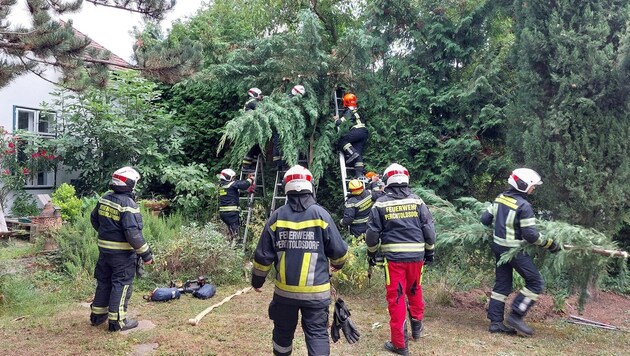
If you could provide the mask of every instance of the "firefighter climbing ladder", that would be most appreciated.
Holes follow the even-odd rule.
[[[244,231],[242,239],[242,247],[245,251],[248,230],[254,206],[254,200],[257,198],[261,198],[265,196],[263,161],[260,155],[254,159],[255,168],[254,170],[242,168],[240,174],[240,180],[246,179],[249,174],[254,173],[254,180],[255,188],[252,190],[248,190],[246,196],[242,196],[238,199],[242,202],[245,201],[247,208],[247,212]]]
[[[344,153],[340,150],[339,155],[340,168],[342,181],[343,196],[344,202],[347,197],[347,191],[348,183],[352,178],[354,174],[354,167],[347,167],[346,164],[345,157]],[[339,103],[340,99],[338,93],[340,87],[336,84],[334,92],[335,116],[339,118]],[[351,174],[349,176],[348,171],[351,171]]]

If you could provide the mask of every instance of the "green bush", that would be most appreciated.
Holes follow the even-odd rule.
[[[11,214],[16,217],[36,216],[40,213],[40,209],[38,208],[36,203],[32,195],[28,193],[23,190],[19,190],[16,194],[14,201],[11,208]]]
[[[62,220],[72,222],[81,211],[82,207],[81,199],[77,198],[75,188],[71,185],[66,183],[62,183],[52,194],[52,200],[53,204],[61,208]]]
[[[155,262],[151,269],[151,274],[158,274],[160,278],[177,279],[195,278],[199,275],[206,275],[214,284],[221,285],[242,282],[244,273],[243,268],[243,254],[241,250],[232,248],[224,235],[217,231],[216,226],[210,223],[202,227],[194,224],[182,228],[178,234],[164,244],[156,246],[154,250],[155,256]]]

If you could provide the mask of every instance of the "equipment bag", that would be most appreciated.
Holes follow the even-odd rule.
[[[216,292],[216,288],[213,284],[206,283],[200,288],[194,292],[193,291],[193,296],[200,299],[207,299],[213,297]]]
[[[179,299],[181,294],[178,288],[157,288],[147,296],[144,297],[148,301],[168,301],[174,299]]]

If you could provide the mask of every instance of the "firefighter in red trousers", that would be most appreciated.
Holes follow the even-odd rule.
[[[291,355],[294,335],[298,320],[298,312],[301,313],[302,326],[309,355],[330,355],[330,346],[328,328],[329,305],[331,301],[329,266],[333,272],[342,268],[348,256],[348,246],[343,240],[329,213],[316,202],[313,192],[312,175],[308,169],[298,165],[288,170],[284,176],[284,189],[287,195],[287,203],[273,212],[264,228],[255,251],[251,285],[259,292],[273,266],[275,272],[275,289],[273,298],[268,308],[269,318],[274,321],[273,340],[273,355]]]
[[[152,260],[151,250],[145,241],[142,232],[143,225],[140,210],[134,200],[133,190],[140,177],[139,173],[131,167],[123,167],[113,173],[110,185],[113,191],[105,194],[99,201],[90,216],[92,225],[98,232],[98,242],[99,256],[94,273],[97,283],[95,295],[91,308],[90,322],[94,326],[100,325],[109,319],[109,331],[116,331],[132,329],[138,326],[138,321],[127,318],[126,314],[128,303],[132,293],[132,285],[135,274],[139,256],[145,264],[150,264]]]
[[[560,252],[560,247],[553,239],[544,238],[537,230],[533,208],[527,200],[527,196],[533,193],[535,187],[542,184],[541,176],[536,172],[527,168],[520,168],[513,171],[508,179],[510,189],[500,194],[481,216],[481,222],[485,225],[490,226],[494,219],[494,234],[492,248],[498,263],[502,254],[527,242],[546,248],[552,253]],[[515,334],[516,330],[524,336],[531,336],[534,331],[522,320],[526,314],[536,302],[544,286],[544,282],[531,257],[527,253],[521,252],[507,263],[495,267],[495,284],[492,292],[488,310],[488,318],[490,322],[489,332],[496,333]],[[511,312],[507,320],[508,327],[503,322],[504,317],[505,301],[512,290],[513,270],[522,276],[525,281],[525,285],[512,303]]]
[[[395,354],[408,355],[408,347],[406,337],[407,310],[411,316],[412,339],[417,342],[422,334],[423,328],[424,304],[422,294],[421,280],[423,264],[433,262],[434,257],[435,231],[432,215],[421,198],[411,192],[409,186],[409,174],[406,168],[398,164],[394,163],[385,170],[383,179],[385,183],[384,195],[378,198],[371,209],[366,236],[366,242],[368,250],[368,262],[373,267],[376,263],[375,256],[378,250],[383,257],[386,277],[386,296],[390,318],[390,326],[391,340],[384,344],[385,349]]]

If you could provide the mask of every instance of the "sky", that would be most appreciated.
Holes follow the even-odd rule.
[[[130,33],[134,26],[142,27],[142,20],[140,15],[126,11],[98,6],[85,2],[79,12],[61,16],[62,21],[72,19],[74,28],[87,36],[124,60],[129,61],[133,53],[132,48],[135,41]],[[161,24],[165,32],[169,29],[173,21],[189,17],[197,12],[207,0],[177,0],[175,7],[167,15]],[[9,19],[13,24],[20,24],[28,26],[29,15],[26,9],[26,0],[19,0],[12,10]]]

